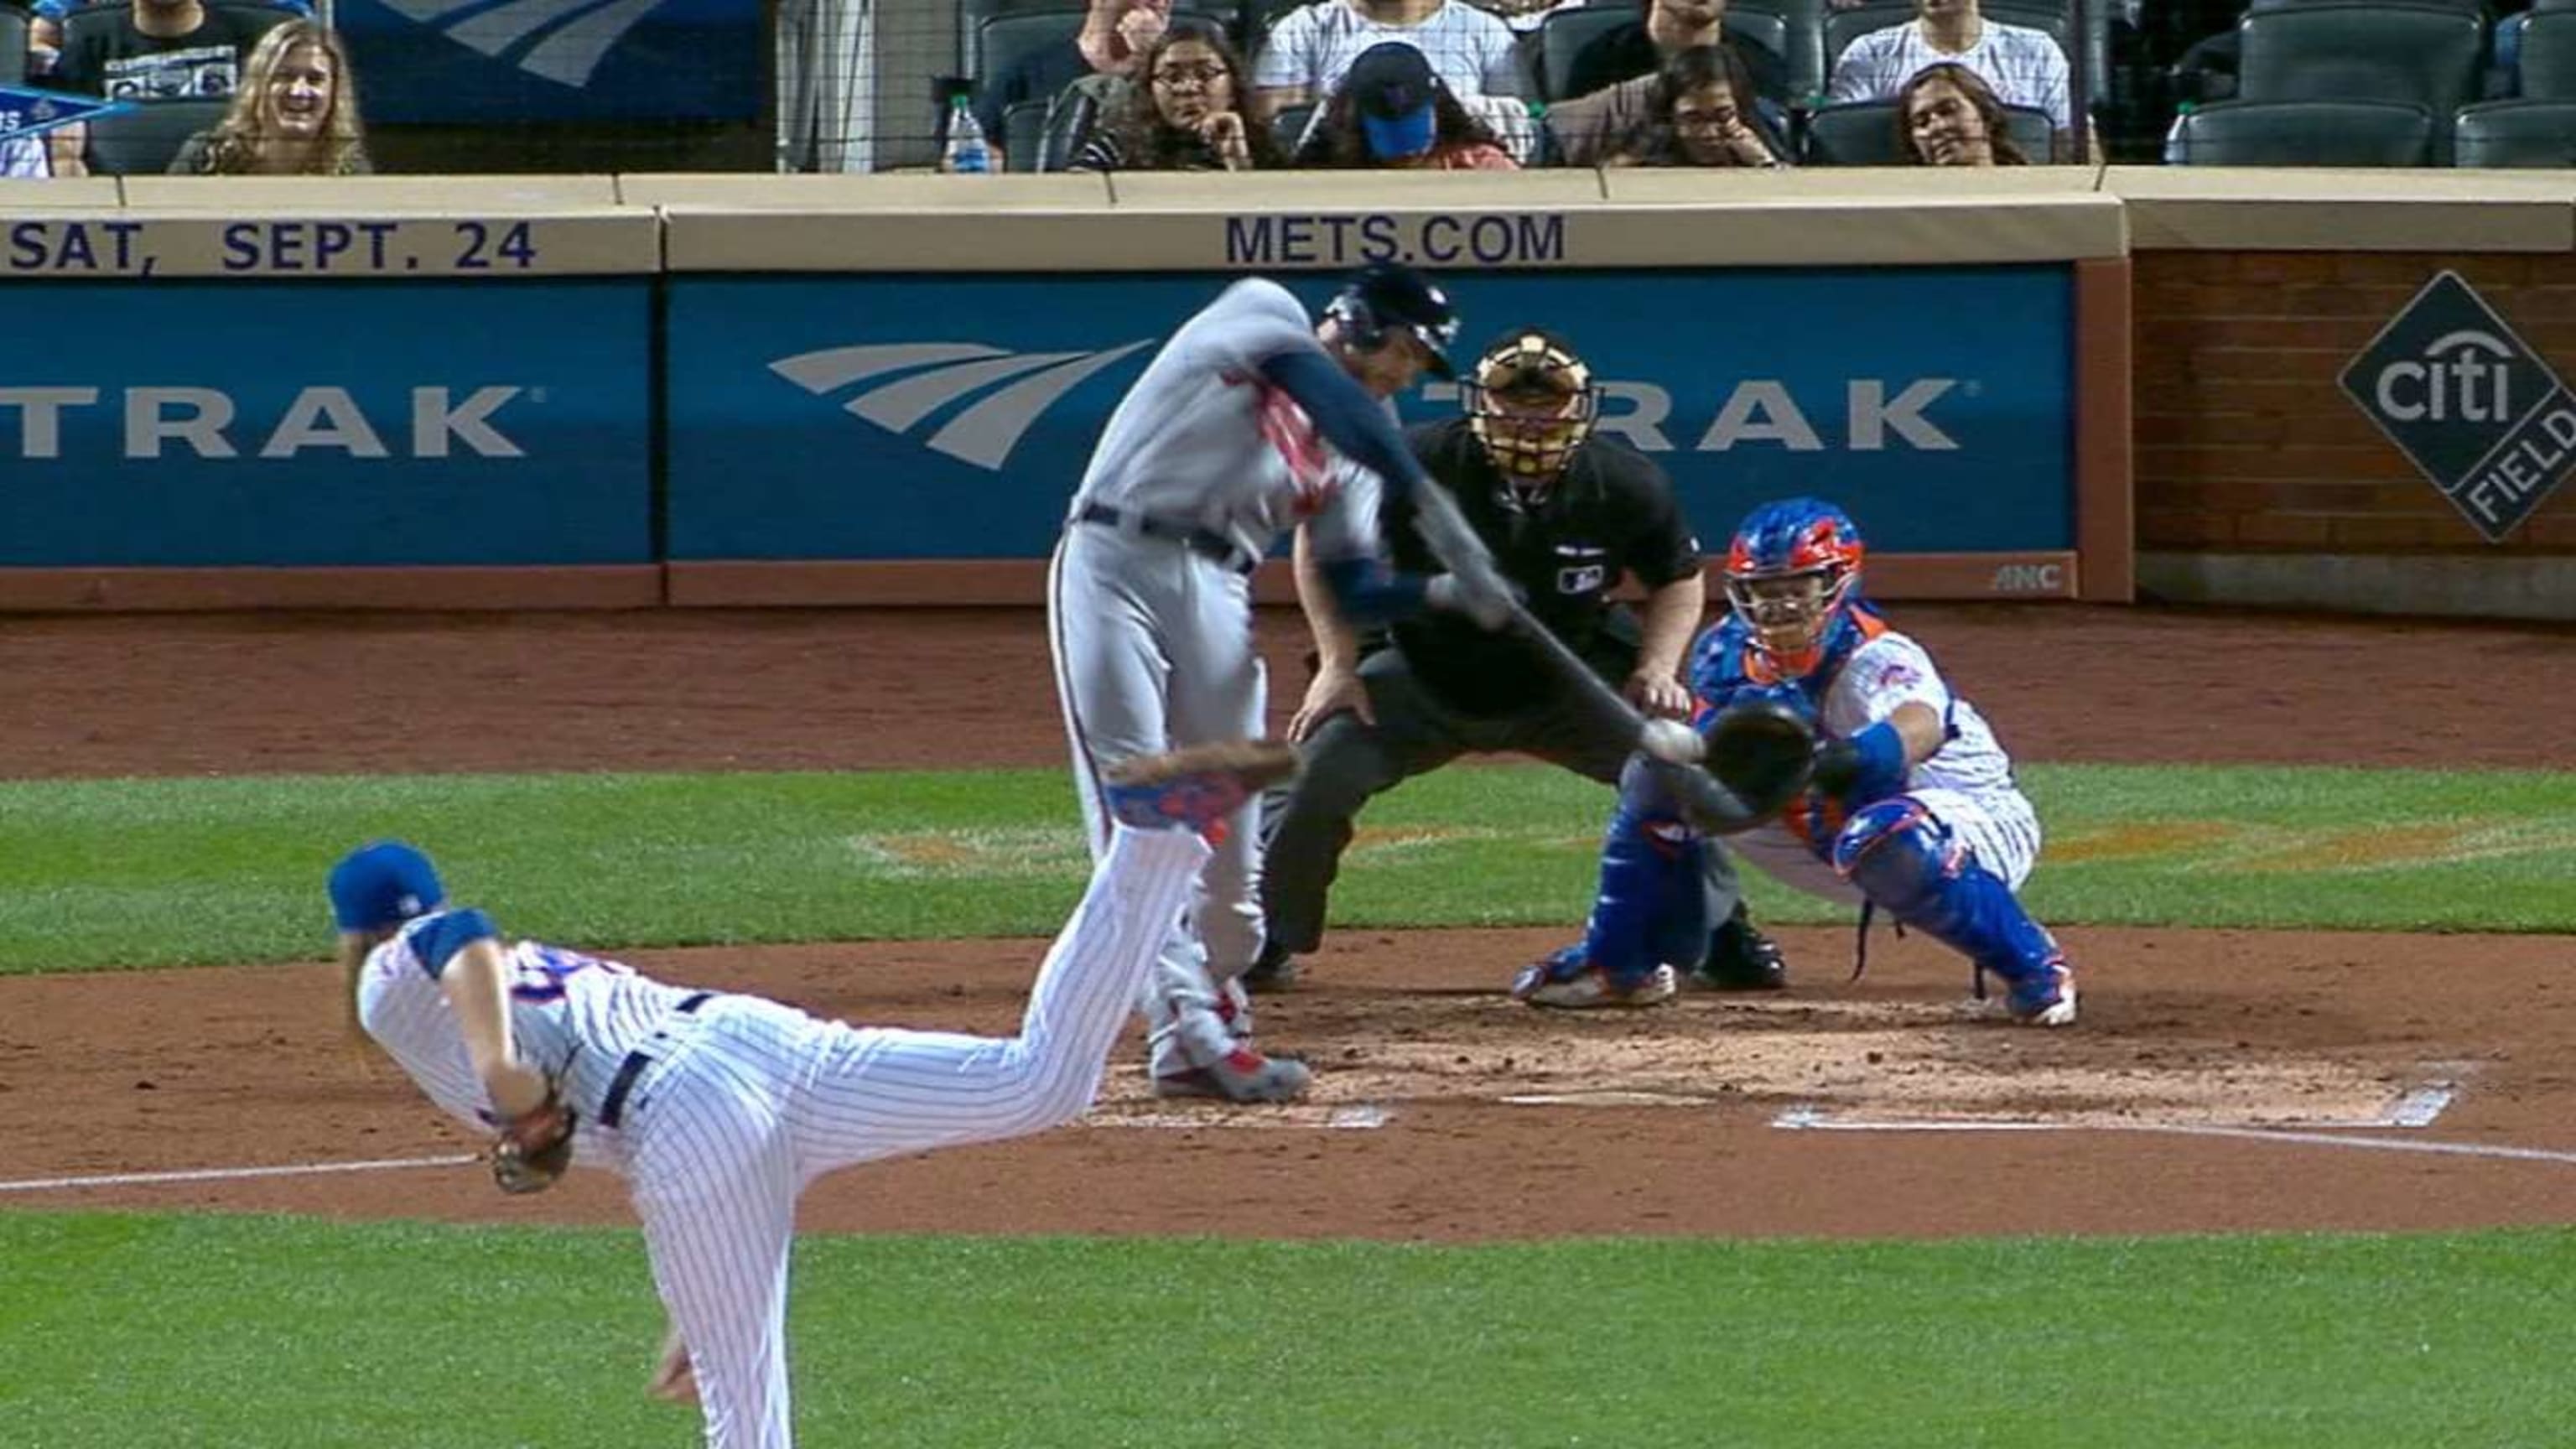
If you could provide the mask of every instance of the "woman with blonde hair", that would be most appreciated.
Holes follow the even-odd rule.
[[[191,136],[171,163],[170,174],[219,175],[347,175],[371,173],[355,86],[344,44],[336,33],[310,20],[295,19],[270,28],[251,53],[229,111],[215,127]]]

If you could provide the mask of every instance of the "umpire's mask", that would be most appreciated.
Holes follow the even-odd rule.
[[[1554,483],[1590,433],[1598,416],[1600,393],[1589,368],[1560,337],[1541,329],[1521,328],[1506,335],[1482,353],[1461,392],[1472,431],[1513,492],[1530,498]]]

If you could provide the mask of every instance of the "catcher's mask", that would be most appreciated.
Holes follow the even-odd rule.
[[[1325,316],[1337,322],[1352,348],[1370,353],[1384,346],[1394,332],[1409,332],[1428,352],[1427,370],[1441,379],[1455,376],[1446,349],[1454,340],[1460,323],[1455,308],[1443,290],[1418,271],[1396,262],[1372,263],[1351,279],[1326,305]]]
[[[1748,515],[1733,537],[1727,558],[1726,587],[1731,607],[1745,619],[1757,649],[1782,676],[1796,679],[1814,671],[1821,662],[1833,627],[1857,587],[1864,551],[1858,528],[1839,508],[1814,498],[1797,498],[1763,505]]]
[[[1539,328],[1522,328],[1504,336],[1480,355],[1471,377],[1461,387],[1471,429],[1497,470],[1517,489],[1527,493],[1554,483],[1593,428],[1598,416],[1600,393],[1589,367],[1562,338]]]

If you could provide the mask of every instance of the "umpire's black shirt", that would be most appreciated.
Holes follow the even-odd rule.
[[[1507,485],[1462,417],[1408,429],[1407,442],[1431,476],[1451,490],[1470,525],[1492,550],[1499,572],[1522,590],[1533,615],[1605,675],[1624,680],[1639,637],[1633,614],[1608,598],[1624,572],[1652,590],[1696,573],[1701,565],[1699,549],[1663,469],[1625,444],[1595,434],[1580,447],[1557,482],[1526,508],[1511,500]],[[1393,626],[1391,633],[1416,679],[1452,708],[1475,715],[1511,712],[1546,704],[1561,688],[1528,644],[1507,633],[1489,633],[1459,614],[1429,609]],[[1383,509],[1381,529],[1400,571],[1428,574],[1441,570],[1419,535],[1410,501],[1390,499]]]

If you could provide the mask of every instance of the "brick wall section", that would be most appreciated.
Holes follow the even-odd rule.
[[[2142,551],[2202,552],[2576,554],[2576,476],[2565,482],[2503,544],[2488,545],[2340,389],[2336,378],[2354,355],[2441,269],[2458,271],[2571,387],[2576,387],[2576,255],[2170,251],[2136,253],[2134,402],[2138,545]]]

